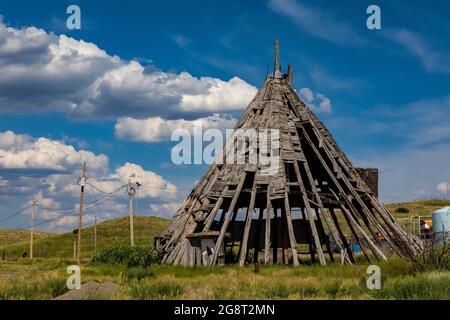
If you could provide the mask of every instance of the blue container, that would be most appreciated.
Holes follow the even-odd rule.
[[[432,214],[433,232],[438,237],[442,238],[443,233],[445,230],[446,236],[446,241],[450,241],[450,207],[445,207],[436,211]]]

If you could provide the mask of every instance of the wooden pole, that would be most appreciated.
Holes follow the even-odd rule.
[[[87,169],[86,162],[84,162],[83,165],[82,171],[82,175],[80,178],[80,186],[81,184],[80,192],[79,213],[79,221],[77,239],[77,258],[76,256],[77,264],[80,265],[81,263],[81,244],[82,222],[83,209],[84,197],[84,189],[87,178]]]
[[[133,247],[135,246],[134,237],[134,230],[133,211],[133,201],[134,189],[131,185],[131,184],[130,180],[128,184],[129,202],[129,228],[130,242],[130,246]]]
[[[274,72],[280,70],[279,55],[279,44],[278,40],[275,40],[275,57],[274,68]]]
[[[319,261],[321,265],[326,265],[326,261],[323,252],[319,236],[318,235],[312,210],[310,206],[306,191],[301,175],[299,167],[297,161],[294,161],[294,167],[297,178],[300,188],[302,194],[302,198],[305,210],[304,211],[305,217],[308,221],[311,232],[311,235],[314,241],[315,248],[319,257]]]
[[[271,215],[273,208],[272,209],[272,204],[270,198],[270,194],[269,189],[268,187],[267,194],[267,206],[265,218],[266,219],[265,228],[265,240],[264,259],[264,263],[267,264],[269,263],[269,254],[271,242],[270,240],[271,230]]]
[[[290,208],[288,194],[286,191],[285,196],[284,202],[285,210],[285,214],[287,226],[289,237],[290,245],[292,253],[293,261],[294,265],[299,265],[297,249],[297,242],[296,242],[291,213]]]
[[[239,260],[239,264],[240,266],[244,266],[247,255],[247,250],[249,235],[250,230],[253,217],[254,206],[255,204],[257,186],[255,182],[253,185],[250,202],[249,207],[247,214],[243,237],[241,244],[241,248]]]
[[[95,216],[94,223],[94,254],[98,253],[97,252],[97,216]]]
[[[37,204],[37,201],[34,201],[31,207],[31,213],[32,211],[31,218],[31,223],[30,242],[30,259],[33,259],[33,255],[34,237],[34,231],[35,213],[35,208]]]

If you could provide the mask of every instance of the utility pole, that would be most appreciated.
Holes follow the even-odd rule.
[[[449,183],[446,183],[446,199],[448,202],[449,198]]]
[[[77,249],[77,243],[78,242],[74,241],[73,250],[73,259],[76,260],[77,251],[76,247]]]
[[[130,179],[129,179],[127,187],[127,192],[129,196],[129,216],[130,242],[130,246],[134,248],[135,243],[134,242],[134,231],[133,212],[133,198],[136,192],[136,190],[132,183]]]
[[[97,216],[95,216],[94,221],[94,254],[96,254],[97,250]]]
[[[84,188],[88,177],[87,176],[87,166],[85,161],[83,164],[82,171],[82,175],[79,179],[79,183],[81,187],[80,189],[80,193],[79,214],[79,220],[77,245],[77,264],[81,266],[81,243],[82,221],[83,210],[84,196]]]
[[[141,185],[142,184],[136,181],[136,210],[135,208],[136,215],[139,215],[138,206],[139,193],[139,189]]]
[[[34,201],[31,207],[32,211],[31,218],[31,224],[30,243],[30,259],[33,259],[33,255],[34,237],[34,230],[35,214],[36,206],[38,205],[38,201]]]

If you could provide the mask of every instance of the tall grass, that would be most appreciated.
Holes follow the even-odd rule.
[[[64,280],[59,278],[46,278],[48,279],[33,281],[30,280],[26,281],[12,281],[7,285],[0,287],[0,300],[35,300],[39,299],[44,300],[52,299],[60,295],[61,295],[67,291],[66,284]]]
[[[408,260],[392,259],[385,263],[379,263],[382,274],[382,290],[370,290],[366,287],[367,273],[367,265],[361,264],[345,266],[336,263],[325,266],[311,265],[302,265],[298,267],[286,266],[261,266],[259,273],[254,273],[254,268],[250,265],[242,268],[235,266],[211,268],[188,268],[158,265],[153,264],[148,268],[135,267],[130,268],[119,265],[102,265],[83,264],[81,270],[82,282],[93,280],[99,282],[111,281],[121,285],[120,293],[113,297],[123,299],[272,299],[450,299],[450,271],[416,273]],[[55,259],[47,262],[44,260],[31,263],[0,263],[0,299],[50,299],[64,292],[67,261]],[[86,299],[94,299],[105,298],[93,295]],[[38,271],[42,280],[35,278]]]

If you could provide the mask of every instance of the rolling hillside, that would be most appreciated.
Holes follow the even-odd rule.
[[[69,258],[73,257],[74,243],[77,238],[77,230],[59,235],[52,235],[42,236],[35,241],[34,252],[34,257],[43,257],[47,258],[54,257]],[[97,225],[97,250],[113,245],[126,244],[129,242],[129,222],[128,217],[123,217],[117,219],[105,221]],[[134,225],[135,241],[137,245],[152,245],[154,236],[163,231],[170,221],[162,218],[136,216],[134,219]],[[29,244],[28,242],[29,232],[25,231],[9,230],[9,235],[8,239],[14,239],[12,234],[17,233],[16,238],[23,234],[22,239],[19,243],[14,244],[9,240],[6,244],[0,243],[0,255],[5,251],[6,259],[14,260],[18,258],[25,252],[29,252]],[[92,226],[82,230],[82,258],[89,258],[93,256],[94,252],[94,229]],[[1,234],[7,230],[1,230]]]
[[[73,257],[74,243],[77,237],[77,233],[76,230],[63,234],[56,234],[36,232],[34,252],[35,257],[56,257],[69,258]],[[409,231],[411,230],[411,217],[420,215],[425,216],[429,215],[434,211],[445,206],[450,206],[450,201],[436,200],[427,200],[423,201],[419,201],[385,205],[395,217],[399,223]],[[116,219],[106,221],[97,225],[97,250],[114,245],[128,243],[129,231],[128,216]],[[10,230],[0,230],[0,259],[4,250],[6,258],[14,260],[19,258],[24,251],[28,253],[29,247],[29,231],[15,230]],[[153,243],[153,237],[157,234],[164,230],[169,223],[169,220],[155,217],[138,217],[135,217],[135,242],[139,245],[149,245]],[[83,258],[89,258],[94,255],[93,227],[83,229],[82,238],[82,254]],[[343,229],[346,234],[350,234],[341,216]],[[399,208],[405,208],[410,212],[404,213],[395,212]]]
[[[422,200],[424,201],[404,202],[406,203],[390,204],[386,205],[386,207],[394,216],[398,222],[409,231],[411,231],[411,218],[417,216],[429,216],[435,211],[441,208],[446,206],[450,206],[450,201],[440,200]],[[395,211],[400,208],[406,208],[409,212],[403,214]],[[417,227],[417,220],[416,222],[416,229]]]
[[[15,244],[26,242],[28,243],[30,236],[30,232],[25,230],[9,229],[0,229],[0,247]],[[35,241],[41,239],[47,238],[55,235],[55,234],[43,232],[36,232],[35,231],[34,236]]]

